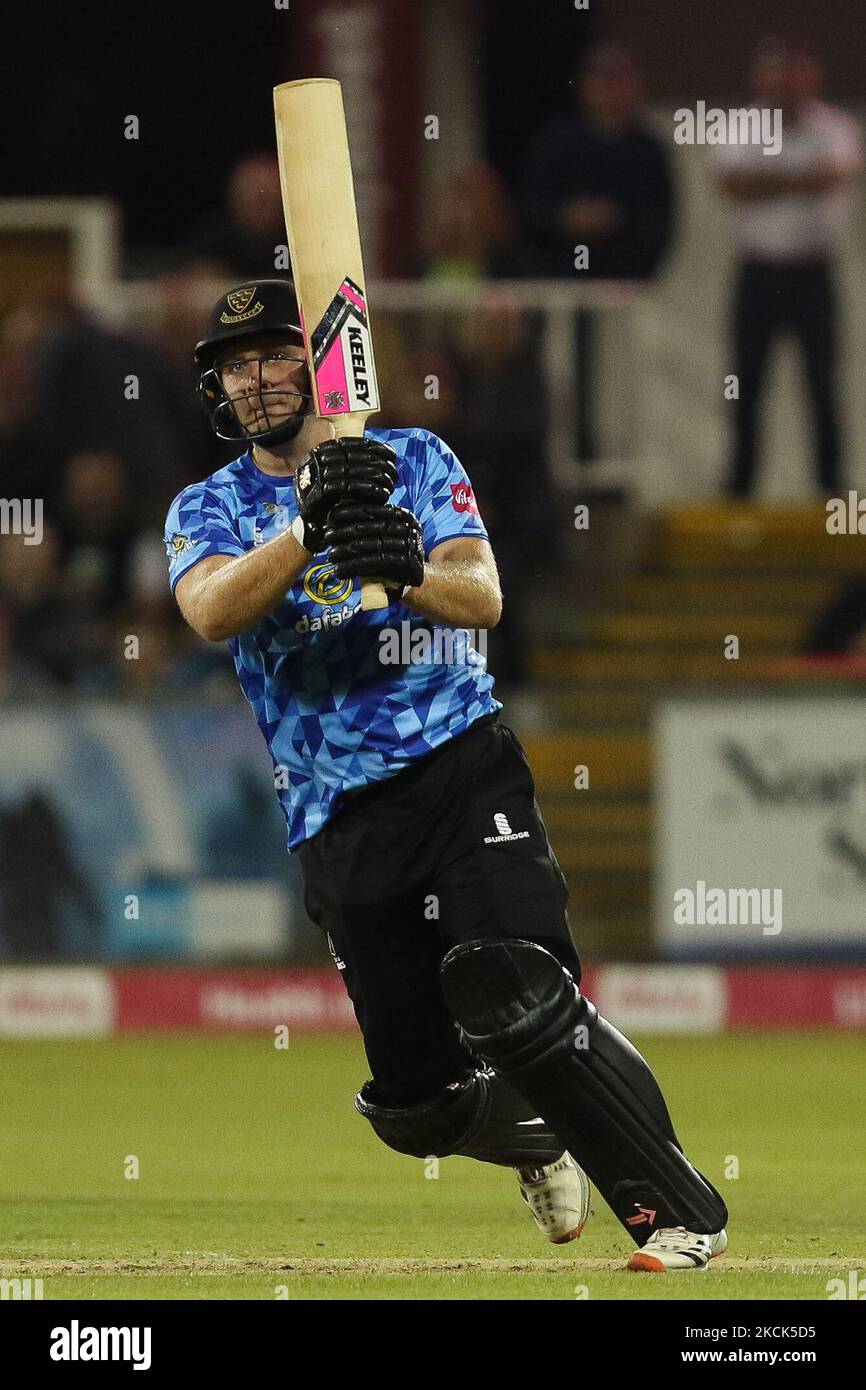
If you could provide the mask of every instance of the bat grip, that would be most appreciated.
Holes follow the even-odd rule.
[[[360,607],[362,611],[368,611],[382,609],[388,607],[389,601],[385,588],[379,581],[373,580],[362,581]]]

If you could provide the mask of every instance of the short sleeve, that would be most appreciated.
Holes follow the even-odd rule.
[[[214,555],[236,556],[245,553],[245,549],[233,528],[229,517],[206,486],[193,484],[178,495],[170,507],[165,524],[165,548],[169,563],[169,583],[173,593],[179,579],[204,558]]]
[[[445,540],[461,536],[475,536],[487,539],[488,533],[480,516],[470,480],[460,461],[444,441],[426,430],[419,432],[421,452],[413,510],[422,526],[425,553],[429,555],[433,548]]]

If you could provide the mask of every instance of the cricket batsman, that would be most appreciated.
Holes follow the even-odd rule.
[[[301,858],[306,910],[325,934],[360,1024],[371,1075],[355,1099],[356,1108],[390,1148],[417,1157],[461,1155],[515,1169],[519,1188],[542,1232],[555,1244],[578,1237],[589,1214],[590,1178],[637,1246],[627,1267],[647,1271],[701,1270],[727,1247],[725,1202],[682,1152],[660,1089],[644,1059],[580,991],[581,967],[569,933],[566,885],[539,814],[530,767],[515,734],[500,720],[501,703],[470,634],[497,625],[502,603],[495,559],[464,468],[442,440],[422,428],[367,429],[363,437],[336,439],[331,423],[315,415],[294,288],[287,280],[263,280],[234,288],[219,300],[196,350],[202,399],[218,438],[237,442],[240,456],[205,480],[185,487],[169,508],[165,535],[171,586],[187,623],[206,640],[229,642],[240,683],[271,753],[291,851]],[[360,579],[378,579],[387,587],[388,608],[361,611]],[[466,640],[398,648],[394,661],[394,634],[434,638],[445,629]]]

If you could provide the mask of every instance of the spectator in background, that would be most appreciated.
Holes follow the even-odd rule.
[[[56,518],[60,540],[64,590],[74,604],[81,630],[80,657],[76,667],[76,682],[81,688],[103,689],[120,679],[132,688],[136,681],[145,684],[144,671],[168,670],[168,653],[157,663],[153,634],[160,618],[167,618],[165,604],[155,605],[152,597],[154,548],[153,535],[141,530],[123,460],[115,453],[88,451],[73,456],[68,462]],[[133,660],[127,657],[125,637],[134,634],[140,647]]]
[[[81,633],[77,609],[63,582],[56,531],[45,521],[40,544],[28,544],[24,536],[15,534],[0,537],[0,627],[2,638],[0,691],[7,696],[48,694],[58,684],[71,682],[79,658]]]
[[[160,312],[149,320],[148,344],[158,353],[171,380],[173,392],[179,393],[185,408],[184,423],[187,450],[183,482],[195,481],[223,461],[228,464],[235,455],[234,446],[216,440],[207,416],[198,399],[199,368],[188,348],[190,341],[195,341],[201,325],[203,282],[189,269],[175,269],[161,275],[153,284]],[[158,524],[157,531],[164,562],[162,526]],[[208,290],[204,296],[208,301],[211,297]]]
[[[95,886],[77,866],[75,852],[59,806],[50,793],[35,786],[0,811],[0,954],[16,958],[50,958],[91,954],[97,950],[104,930],[104,910]]]
[[[286,244],[286,232],[281,193],[277,156],[262,153],[248,156],[237,165],[230,176],[224,213],[216,219],[210,218],[196,229],[189,245],[186,259],[189,269],[202,276],[237,281],[274,273],[277,248]]]
[[[45,498],[51,484],[52,468],[41,438],[38,413],[40,362],[37,355],[27,347],[17,347],[0,333],[0,474],[2,495],[7,498]]]
[[[53,501],[60,484],[60,461],[81,450],[105,450],[123,453],[139,507],[158,513],[167,494],[185,480],[190,451],[199,446],[194,401],[187,396],[160,355],[135,337],[108,330],[78,307],[61,286],[53,292],[23,300],[8,313],[0,331],[0,359],[26,362],[36,396],[26,445],[42,469],[45,501]]]
[[[188,645],[166,601],[164,581],[164,547],[160,533],[144,530],[129,485],[128,472],[120,456],[109,452],[83,451],[67,460],[56,516],[63,591],[75,610],[79,631],[75,681],[80,688],[101,689],[120,687],[130,694],[152,694],[162,680],[168,686],[177,660]],[[135,636],[138,645],[133,656],[127,649],[127,637]]]
[[[422,278],[450,280],[461,279],[474,280],[521,275],[527,268],[518,245],[516,213],[502,178],[492,166],[482,161],[461,168],[449,169],[442,179],[434,217],[425,232],[423,260],[420,270]]]
[[[417,346],[387,314],[376,319],[377,372],[384,405],[376,423],[400,429],[408,418],[446,439],[473,479],[474,496],[495,548],[505,602],[499,625],[489,635],[489,665],[514,706],[514,695],[529,681],[524,606],[531,582],[552,567],[556,530],[543,449],[546,417],[543,386],[528,317],[510,301],[505,283],[487,286],[462,314],[450,314],[448,353]],[[526,724],[534,715],[531,697],[523,693],[518,716]],[[424,394],[424,382],[435,381],[435,394]]]
[[[110,616],[126,602],[129,593],[128,574],[131,550],[135,539],[136,522],[133,513],[126,469],[120,456],[111,452],[81,451],[67,460],[60,495],[54,518],[59,534],[64,587],[82,612],[93,620]]]
[[[575,275],[575,244],[588,246],[588,268],[583,273],[593,278],[646,279],[656,272],[670,238],[673,215],[673,190],[668,158],[660,139],[648,128],[643,115],[643,79],[635,59],[623,48],[609,42],[591,46],[579,69],[577,83],[579,110],[560,116],[540,132],[530,147],[525,195],[525,216],[537,274],[569,279]]]
[[[450,168],[441,175],[435,213],[425,231],[420,277],[428,281],[465,281],[480,285],[491,279],[519,276],[528,273],[517,239],[517,217],[511,198],[499,173],[489,164],[478,162],[462,167]],[[473,310],[468,302],[457,310],[431,310],[424,314],[420,342],[429,351],[445,351],[452,359],[456,357],[465,316]]]
[[[142,529],[121,459],[109,453],[83,452],[69,459],[51,519],[43,519],[42,542],[30,545],[22,534],[0,536],[0,702],[53,698],[62,687],[147,695],[221,685],[224,676],[233,693],[235,684],[228,651],[195,637],[181,620],[164,584],[165,556],[162,532]],[[127,639],[132,634],[139,644],[132,660]]]
[[[10,602],[9,596],[0,590],[0,704],[6,701],[24,703],[51,696],[55,692],[56,684],[49,669],[15,646],[17,613]],[[0,569],[2,569],[2,547],[0,547]]]
[[[540,319],[509,301],[507,283],[485,289],[458,310],[426,315],[428,340],[447,356],[436,374],[441,390],[437,420],[426,426],[447,438],[472,477],[476,499],[496,552],[504,598],[503,618],[490,637],[489,663],[501,684],[515,693],[528,682],[525,601],[542,548],[549,565],[556,529],[551,522],[553,508],[544,452],[546,413],[540,358]],[[517,241],[517,215],[502,178],[492,166],[480,162],[446,172],[426,239],[422,276],[428,280],[461,280],[481,285],[527,274],[528,263]],[[531,716],[531,702],[525,695],[521,702],[521,715]],[[423,418],[415,406],[403,418]]]
[[[192,374],[186,386],[189,333],[185,335],[184,361],[175,369],[168,350],[107,330],[77,309],[61,285],[11,308],[0,327],[0,490],[6,498],[41,499],[44,505],[43,540],[35,546],[16,534],[0,536],[0,701],[49,697],[63,687],[143,694],[198,685],[216,688],[230,666],[220,650],[190,634],[165,588],[162,526],[151,529],[151,515],[162,515],[166,493],[194,475],[198,461],[214,453],[212,435],[194,397]],[[174,277],[165,330],[167,338],[187,309],[188,277]],[[139,376],[139,400],[126,400],[123,381],[129,372]],[[136,634],[141,650],[136,660],[127,659],[126,636]]]
[[[525,605],[532,582],[546,579],[556,568],[557,525],[544,451],[546,412],[543,384],[529,320],[508,298],[505,285],[489,289],[463,320],[455,371],[456,409],[447,427],[447,438],[471,476],[478,505],[496,553],[503,595],[503,610],[499,625],[490,635],[490,665],[501,684],[516,693],[529,682]],[[523,696],[519,716],[525,724],[535,716],[531,701]]]
[[[611,43],[599,43],[588,49],[577,75],[578,109],[560,116],[538,133],[529,150],[524,195],[524,216],[534,274],[566,279],[581,275],[594,279],[649,280],[656,272],[670,240],[674,213],[673,187],[668,156],[661,141],[647,125],[643,111],[643,77],[635,60],[626,49]],[[587,311],[577,314],[578,384],[578,457],[584,461],[598,456],[591,411],[593,390],[593,320]],[[576,248],[587,247],[587,268],[575,268]]]
[[[718,150],[716,166],[719,185],[732,204],[735,235],[740,256],[733,310],[734,367],[739,387],[727,490],[732,496],[748,496],[753,486],[756,458],[756,419],[769,350],[779,333],[792,332],[800,341],[815,427],[815,470],[820,489],[832,495],[839,489],[840,446],[836,383],[837,310],[832,268],[835,245],[851,214],[850,187],[863,168],[859,131],[849,117],[819,99],[823,78],[821,65],[810,51],[772,39],[760,44],[752,70],[753,106],[782,112],[782,138],[779,153],[766,156],[759,144],[729,144]]]

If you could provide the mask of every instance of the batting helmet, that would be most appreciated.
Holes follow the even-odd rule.
[[[194,355],[201,369],[198,393],[218,438],[230,441],[245,441],[268,445],[288,442],[298,434],[306,417],[313,413],[313,393],[264,388],[261,366],[269,354],[251,360],[258,363],[258,385],[231,396],[224,387],[218,364],[225,352],[246,339],[274,337],[304,343],[294,285],[289,280],[267,279],[246,283],[224,294],[212,309],[205,335],[195,346]],[[239,418],[236,405],[239,400],[259,404],[265,428],[253,430]],[[282,402],[294,395],[300,403],[297,411],[272,424],[268,406],[273,411],[276,397]]]

